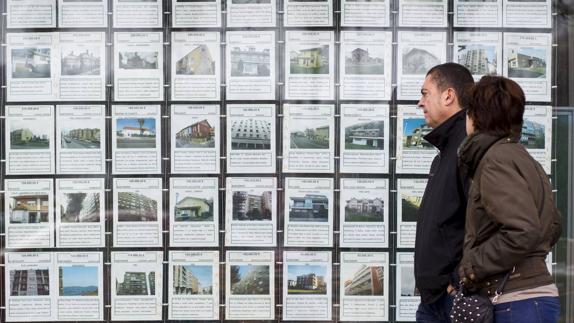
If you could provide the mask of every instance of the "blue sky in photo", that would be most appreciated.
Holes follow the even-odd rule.
[[[546,60],[546,50],[541,48],[525,47],[519,47],[517,51],[521,54],[525,55],[532,56],[545,60]]]
[[[120,131],[126,126],[132,127],[139,128],[140,126],[138,122],[138,118],[120,118],[122,119],[117,119],[117,130]],[[151,118],[144,118],[145,121],[143,127],[148,129],[149,130],[153,133],[155,133],[155,119]]]
[[[74,267],[62,266],[63,276],[63,283],[64,287],[77,286],[98,286],[98,266]]]
[[[312,273],[316,274],[317,276],[321,276],[325,277],[326,275],[326,266],[322,265],[288,265],[288,279],[292,280],[296,280],[297,276],[306,275]]]
[[[192,272],[194,276],[198,279],[202,287],[205,287],[212,286],[212,266],[210,265],[191,265],[187,266],[182,266],[184,267],[188,270]]]
[[[403,135],[407,135],[411,134],[414,129],[419,127],[425,124],[425,119],[423,118],[410,118],[406,119],[403,119]]]

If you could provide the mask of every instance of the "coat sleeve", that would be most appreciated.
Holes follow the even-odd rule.
[[[479,280],[498,273],[509,270],[538,245],[542,234],[541,225],[534,199],[526,181],[522,176],[514,163],[509,160],[499,160],[489,159],[483,168],[482,176],[480,178],[480,198],[487,214],[499,229],[492,236],[466,253],[463,260],[472,266],[474,272]]]

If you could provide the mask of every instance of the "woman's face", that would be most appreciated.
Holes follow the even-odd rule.
[[[470,135],[475,132],[473,120],[467,114],[466,117],[466,131],[467,135]]]

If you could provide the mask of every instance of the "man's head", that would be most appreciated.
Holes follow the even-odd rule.
[[[447,63],[435,66],[429,70],[427,74],[421,90],[421,98],[417,105],[423,110],[426,122],[430,127],[435,128],[466,106],[468,102],[468,93],[474,82],[473,78],[469,70],[460,64],[452,63]]]

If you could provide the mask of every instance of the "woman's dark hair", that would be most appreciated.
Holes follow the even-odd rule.
[[[519,85],[513,80],[499,76],[483,76],[472,88],[470,92],[470,101],[467,111],[468,116],[472,119],[474,126],[476,132],[480,132],[498,136],[518,136],[521,134],[525,104],[525,96],[523,91]]]

